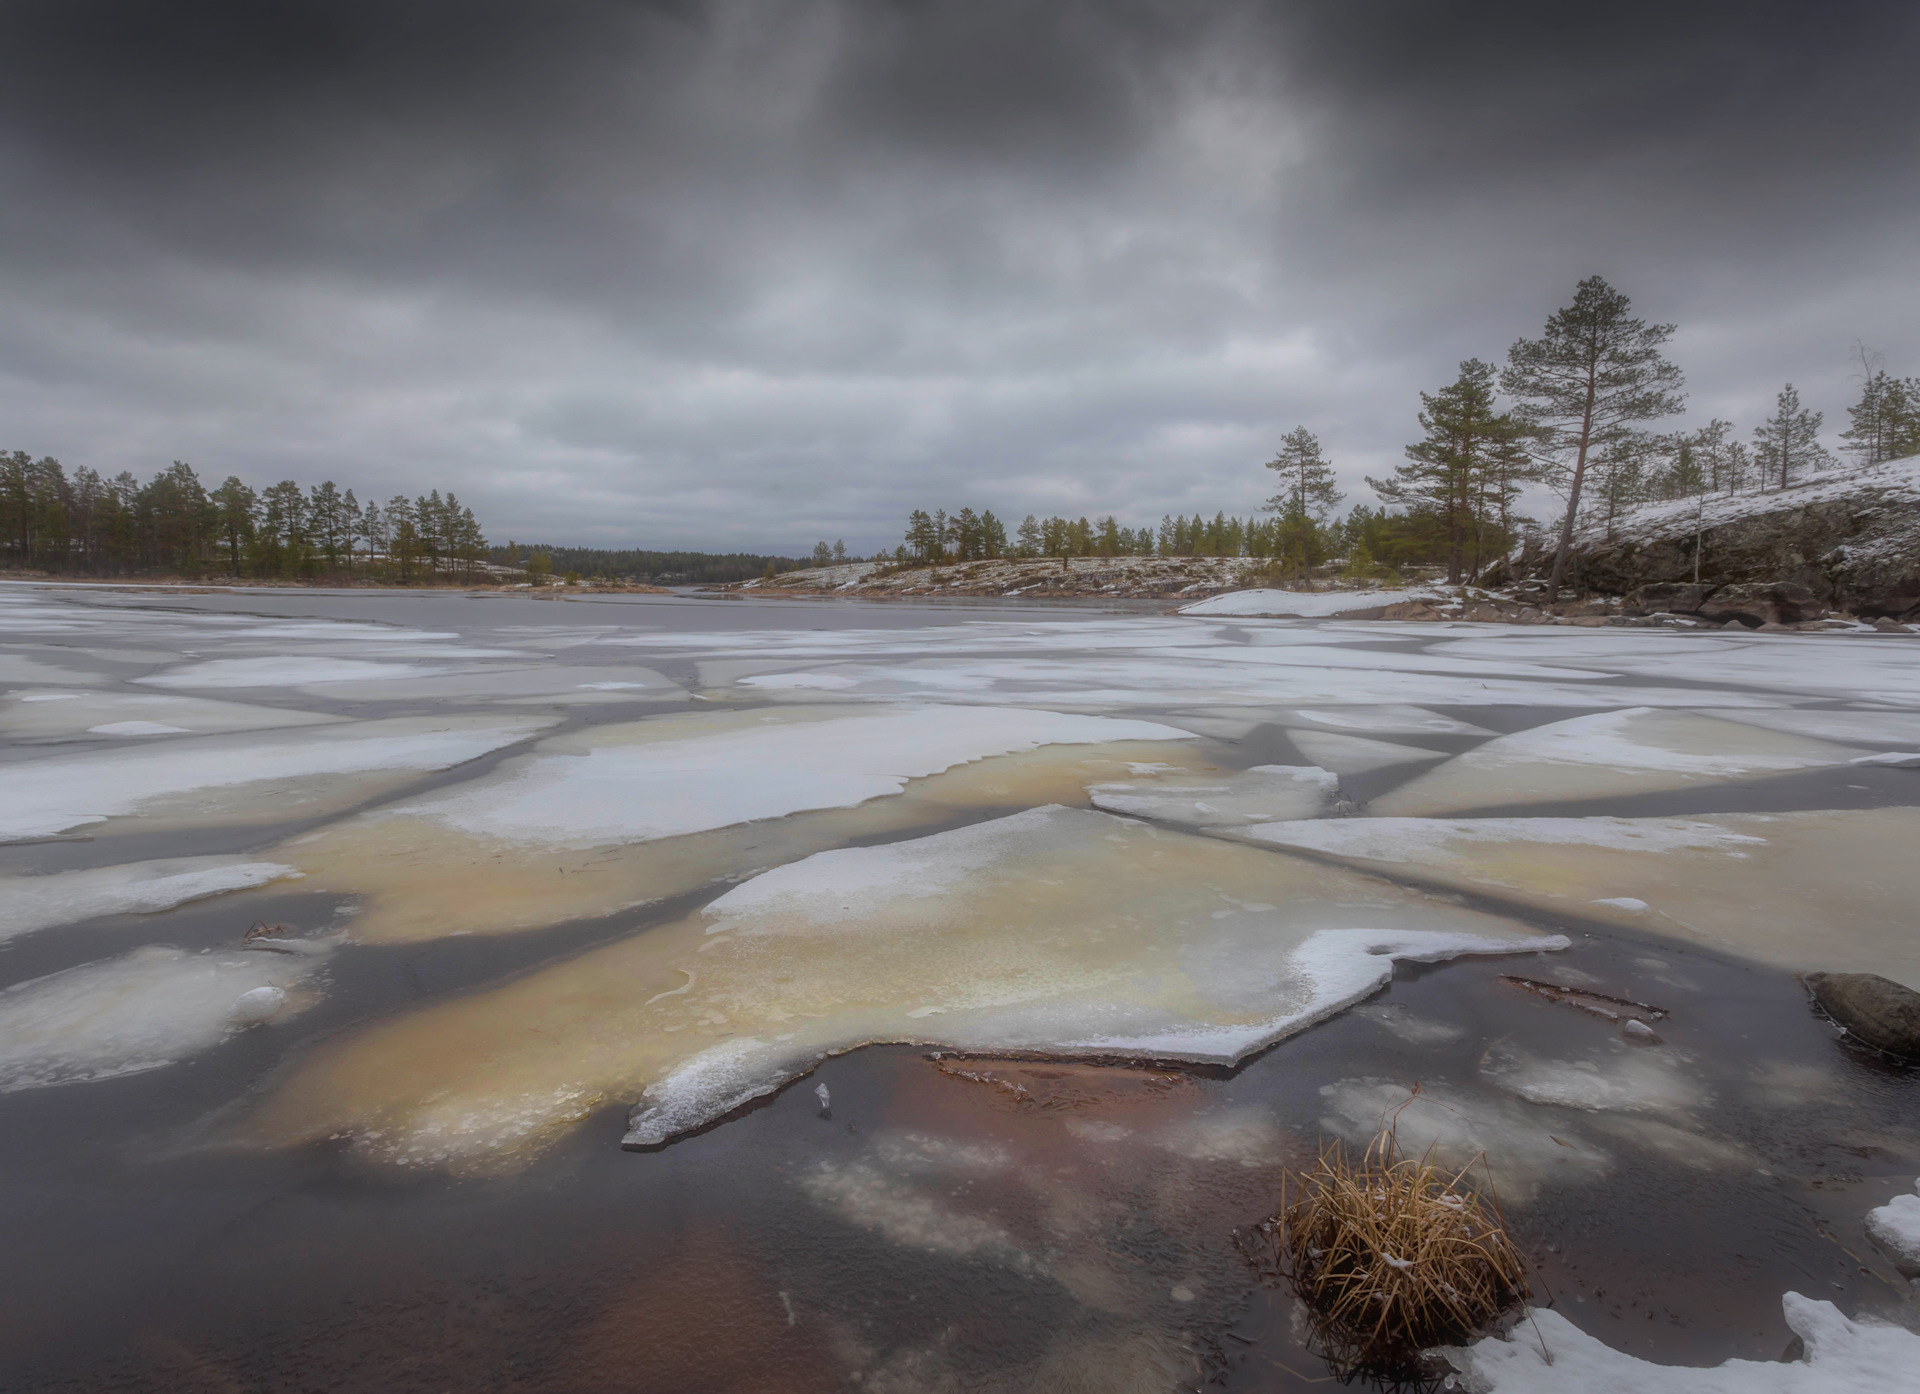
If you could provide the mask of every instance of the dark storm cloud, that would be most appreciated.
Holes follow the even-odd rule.
[[[1676,320],[1697,409],[1751,421],[1785,378],[1838,418],[1854,339],[1920,372],[1920,291],[1911,267],[1920,157],[1907,94],[1920,23],[1908,6],[1570,7],[1065,3],[110,5],[67,2],[0,9],[0,397],[13,445],[115,470],[189,457],[206,473],[337,478],[368,493],[454,482],[497,535],[790,547],[825,534],[872,547],[914,503],[990,506],[1001,512],[1249,508],[1264,492],[1258,464],[1296,421],[1318,429],[1350,479],[1388,467],[1413,428],[1414,391],[1536,329],[1582,274],[1607,274],[1655,318]]]

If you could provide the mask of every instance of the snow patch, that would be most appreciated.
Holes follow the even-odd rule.
[[[301,875],[293,866],[234,857],[202,857],[150,861],[41,875],[0,877],[0,941],[30,932],[107,915],[159,912],[201,899]]]

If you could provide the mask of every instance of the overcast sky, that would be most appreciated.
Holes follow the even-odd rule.
[[[1839,428],[1863,342],[1900,374],[1920,373],[1920,128],[1913,97],[1920,13],[1916,4],[1546,5],[953,0],[949,3],[191,3],[11,2],[0,16],[0,446],[143,476],[179,457],[210,478],[334,480],[366,497],[453,487],[496,540],[794,551],[822,538],[891,546],[911,506],[1159,519],[1165,511],[1250,511],[1271,491],[1262,463],[1296,423],[1317,431],[1356,501],[1416,435],[1417,390],[1442,386],[1465,356],[1499,359],[1592,273],[1608,277],[1647,317],[1680,325],[1671,352],[1689,376],[1689,421],[1757,422],[1788,379]]]

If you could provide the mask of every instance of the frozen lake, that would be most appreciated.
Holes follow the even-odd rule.
[[[1786,1291],[1912,1326],[1913,1293],[1862,1227],[1920,1174],[1920,1078],[1838,1042],[1792,974],[1869,971],[1920,984],[1920,640],[1896,637],[1280,621],[1026,606],[296,591],[200,593],[0,585],[0,1372],[17,1389],[1016,1390],[1302,1389],[1323,1378],[1283,1295],[1257,1288],[1231,1237],[1276,1207],[1280,1169],[1399,1113],[1402,1144],[1488,1159],[1513,1224],[1559,1314],[1620,1352],[1674,1366],[1781,1357]],[[1655,1042],[1510,981],[1516,977],[1658,1006]]]

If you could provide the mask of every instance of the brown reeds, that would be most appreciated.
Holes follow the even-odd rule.
[[[1282,1210],[1249,1235],[1248,1256],[1265,1277],[1285,1280],[1309,1308],[1313,1345],[1343,1379],[1370,1377],[1393,1385],[1422,1384],[1421,1352],[1436,1346],[1462,1343],[1493,1328],[1502,1316],[1527,1299],[1525,1264],[1506,1232],[1505,1221],[1489,1183],[1486,1200],[1466,1184],[1473,1164],[1454,1173],[1434,1165],[1429,1154],[1417,1161],[1399,1157],[1393,1128],[1374,1138],[1357,1161],[1338,1143],[1325,1148],[1312,1171],[1286,1174]]]

